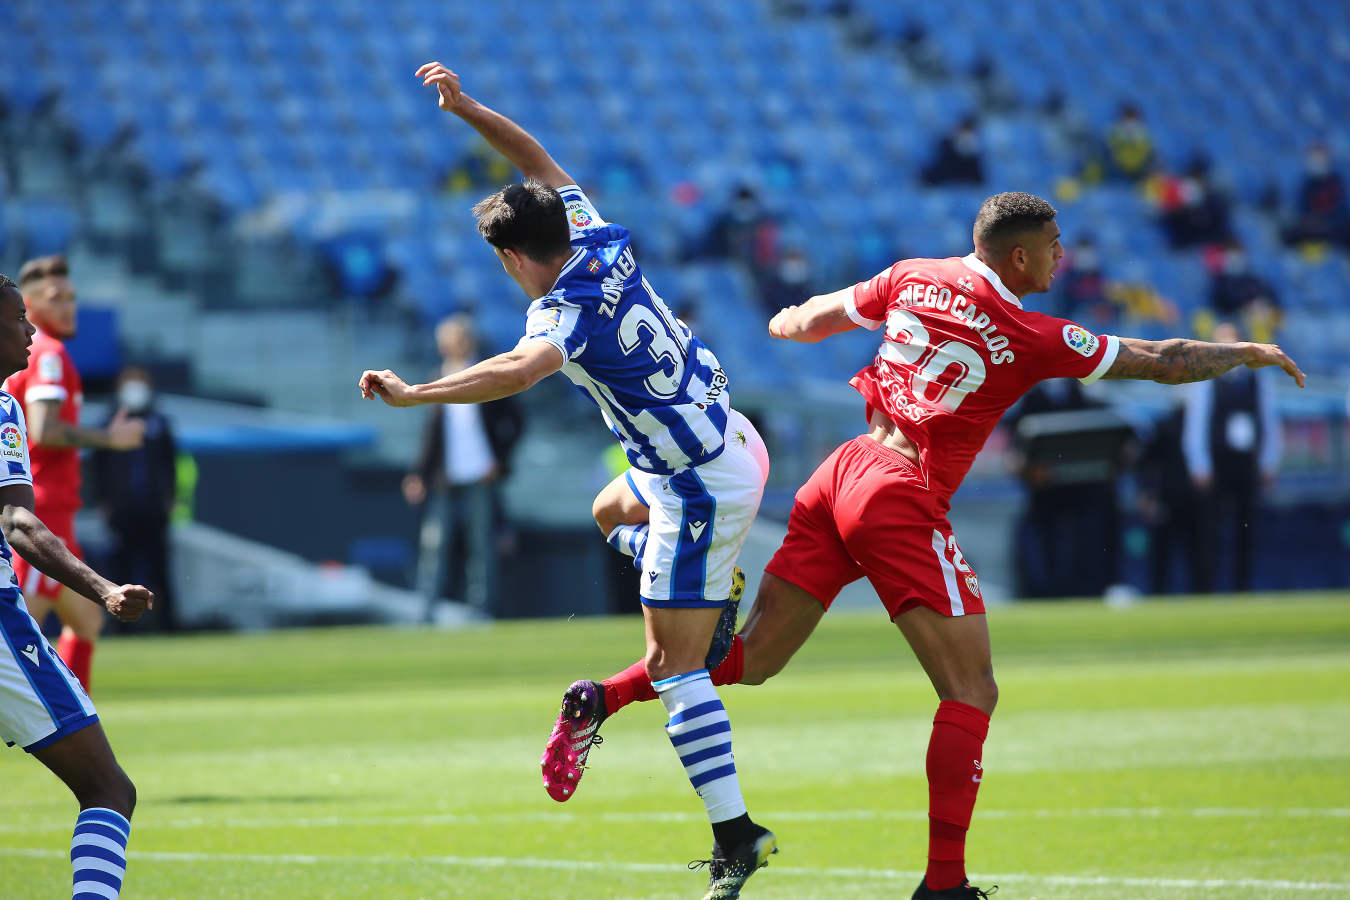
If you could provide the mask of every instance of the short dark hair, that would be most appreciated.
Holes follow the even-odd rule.
[[[520,252],[536,262],[544,262],[570,252],[570,235],[564,202],[556,189],[540,181],[531,179],[510,185],[477,203],[473,209],[480,233],[489,244],[500,249],[512,249]]]
[[[14,281],[8,276],[0,272],[0,293],[13,289],[18,291],[18,287]]]
[[[21,289],[33,283],[49,277],[60,276],[67,276],[69,272],[68,262],[64,254],[55,254],[47,256],[38,257],[25,262],[21,267],[18,278],[18,285]]]
[[[1022,192],[1005,192],[990,197],[984,201],[975,220],[973,234],[976,247],[984,247],[999,255],[1010,252],[1016,244],[1016,239],[1030,231],[1039,230],[1045,223],[1055,219],[1058,213],[1049,202],[1037,196]]]

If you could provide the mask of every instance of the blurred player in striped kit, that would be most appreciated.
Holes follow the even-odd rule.
[[[41,633],[38,623],[29,613],[15,573],[15,550],[23,554],[39,571],[69,587],[102,616],[104,610],[124,621],[134,621],[153,605],[153,594],[140,585],[114,585],[87,567],[34,513],[35,502],[25,415],[17,398],[0,392],[0,580],[0,735],[10,747],[18,743],[69,786],[80,806],[72,841],[73,897],[79,900],[119,897],[136,790],[115,759],[88,694]],[[36,329],[27,320],[24,298],[12,280],[0,274],[0,374],[11,375],[25,367]]]
[[[669,309],[639,270],[626,228],[605,222],[587,196],[534,138],[508,119],[462,93],[458,76],[439,63],[428,63],[416,73],[437,90],[440,108],[460,116],[527,177],[527,182],[506,187],[475,206],[480,233],[494,248],[505,270],[531,298],[523,338],[513,350],[428,384],[409,386],[390,370],[364,372],[358,385],[364,397],[378,396],[391,405],[486,402],[523,391],[547,375],[561,371],[600,409],[607,426],[625,448],[631,468],[599,493],[592,511],[611,544],[640,560],[647,647],[644,671],[668,711],[667,733],[706,809],[714,836],[708,899],[737,898],[742,884],[778,850],[774,834],[749,819],[732,756],[730,721],[707,671],[707,651],[733,591],[734,563],[758,509],[768,471],[767,451],[751,423],[730,407],[729,381],[716,356]],[[559,800],[573,790],[596,726],[582,714],[589,681],[569,689],[544,758],[545,783]]]
[[[74,517],[80,506],[80,447],[128,450],[141,445],[145,425],[120,411],[105,428],[82,427],[80,421],[83,396],[81,380],[64,345],[76,332],[76,296],[65,257],[56,255],[32,259],[21,267],[18,285],[24,296],[30,320],[38,330],[27,366],[7,378],[3,388],[23,405],[30,430],[32,465],[37,514],[78,559],[83,555],[74,533]],[[64,626],[57,646],[61,657],[76,674],[86,691],[90,690],[93,649],[102,627],[103,611],[72,590],[32,566],[22,556],[14,561],[14,569],[36,620],[41,624],[53,608]]]

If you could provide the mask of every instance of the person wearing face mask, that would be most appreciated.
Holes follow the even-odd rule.
[[[178,624],[169,578],[169,524],[176,493],[176,445],[170,421],[155,407],[153,380],[148,370],[139,366],[128,366],[117,380],[116,407],[111,416],[131,419],[144,425],[143,442],[137,449],[124,452],[95,451],[90,458],[91,495],[113,535],[113,549],[106,568],[119,579],[141,582],[152,589],[158,599],[153,616],[164,631],[176,631]]]
[[[1318,142],[1309,147],[1305,159],[1304,175],[1299,188],[1294,222],[1285,230],[1285,241],[1291,245],[1321,242],[1331,242],[1350,249],[1350,207],[1344,182],[1335,169],[1327,145]]]
[[[1253,269],[1242,245],[1236,241],[1229,241],[1215,258],[1209,301],[1211,307],[1220,318],[1247,321],[1249,326],[1275,318],[1280,305],[1278,296],[1270,283]]]
[[[922,173],[923,182],[930,185],[949,184],[981,184],[984,180],[981,152],[981,144],[975,117],[966,115],[958,125],[956,129],[941,139],[932,160]]]

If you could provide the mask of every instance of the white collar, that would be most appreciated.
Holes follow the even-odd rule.
[[[1018,297],[1006,288],[999,276],[972,252],[962,259],[962,263],[968,268],[986,279],[995,289],[1004,300],[1020,309],[1024,308]]]

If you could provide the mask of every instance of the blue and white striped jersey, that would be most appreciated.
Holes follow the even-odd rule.
[[[0,486],[15,484],[33,485],[25,420],[21,403],[17,402],[10,394],[0,391]],[[12,567],[13,552],[1,532],[0,534],[0,589],[19,586]]]
[[[599,407],[609,428],[622,443],[633,467],[657,474],[672,474],[715,458],[722,451],[729,407],[727,377],[714,354],[674,315],[643,276],[635,260],[627,229],[602,220],[585,194],[575,184],[561,188],[574,250],[550,292],[529,305],[524,341],[545,340],[558,348],[566,361],[561,371]]]

